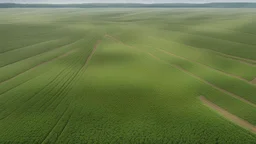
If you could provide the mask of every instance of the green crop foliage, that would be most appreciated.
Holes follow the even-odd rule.
[[[122,8],[60,9],[47,8],[37,9],[15,8],[13,9],[0,9],[0,143],[24,143],[28,144],[41,143],[147,143],[189,143],[210,143],[251,144],[256,142],[256,135],[219,114],[202,103],[198,97],[203,96],[213,103],[251,124],[256,126],[256,85],[251,81],[256,78],[256,20],[256,9],[171,9],[149,8],[140,9]]]

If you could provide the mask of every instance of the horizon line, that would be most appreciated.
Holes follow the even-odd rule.
[[[0,1],[0,4],[47,4],[52,5],[57,4],[61,5],[76,4],[149,4],[147,5],[154,4],[217,4],[215,3],[220,4],[225,4],[240,3],[242,4],[247,3],[255,3],[256,5],[256,2],[178,2],[180,3],[174,2],[166,2],[160,3],[162,2],[158,3],[149,3],[133,2],[123,2],[115,3],[117,2],[112,2],[104,3],[106,2],[99,3],[96,2],[92,3],[94,2],[80,3],[19,3],[11,2],[7,2],[1,3]]]

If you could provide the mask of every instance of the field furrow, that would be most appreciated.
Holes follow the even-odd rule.
[[[218,87],[207,81],[192,73],[181,67],[177,65],[171,64],[158,58],[157,60],[161,60],[161,61],[174,67],[182,71],[195,78],[208,85],[224,93],[228,94],[228,95],[233,97],[246,103],[254,107],[256,107],[256,104],[242,97],[228,91],[224,89]],[[155,55],[154,58],[157,58]],[[153,55],[152,53],[151,56]]]
[[[165,8],[157,8],[147,5],[131,4],[113,4],[117,8],[107,7],[109,4],[99,4],[100,8],[94,8],[96,4],[71,5],[78,8],[58,8],[41,8],[41,4],[35,4],[36,8],[16,8],[4,9],[0,1],[0,144],[28,144],[105,143],[114,144],[118,143],[131,144],[142,143],[151,144],[177,143],[188,144],[254,144],[256,140],[256,84],[256,59],[255,55],[256,37],[256,13],[255,9],[198,8],[180,9],[168,8],[170,4],[164,4]],[[209,3],[209,6],[222,4]],[[184,4],[171,4],[179,7]],[[51,5],[60,7],[63,5]]]
[[[248,84],[248,86],[243,86],[241,83],[241,88],[243,88],[247,90],[245,91],[249,91],[248,95],[242,95],[244,96],[238,95],[237,94],[238,92],[234,91],[239,87],[232,89],[232,88],[228,90],[224,89],[225,87],[220,85],[220,87],[218,82],[210,81],[208,81],[212,79],[206,80],[207,77],[203,78],[202,79],[202,74],[200,77],[199,74],[201,73],[195,72],[190,72],[190,70],[186,69],[182,64],[178,63],[176,64],[174,60],[173,64],[176,68],[180,68],[179,69],[188,73],[207,84],[225,93],[229,94],[229,95],[241,100],[255,107],[256,105],[254,102],[255,102],[253,95],[256,94],[255,87],[256,86],[252,85],[246,81],[246,84]],[[121,43],[129,47],[134,47],[132,48],[138,49],[138,48],[128,45],[125,44],[121,41],[115,38],[114,39],[119,41]],[[242,82],[236,81],[236,84],[233,85],[238,85]],[[213,84],[213,82],[215,83],[217,84]],[[166,51],[163,52],[166,53]],[[229,80],[232,81],[232,79]],[[167,54],[169,54],[168,52]],[[182,59],[184,59],[183,57]],[[187,60],[186,58],[185,60]],[[222,72],[221,74],[223,74]]]
[[[71,50],[61,55],[54,58],[41,63],[33,67],[32,67],[25,71],[16,75],[15,76],[1,82],[0,81],[0,85],[13,79],[14,79],[19,76],[23,74],[28,71],[30,71],[44,64],[46,64],[60,58],[65,57],[72,53],[73,52],[75,51],[73,50]]]
[[[184,57],[176,55],[170,52],[168,52],[162,49],[158,49],[161,51],[165,53],[179,58],[189,61],[202,65],[207,67],[211,69],[227,76],[233,77],[245,82],[249,84],[248,80],[245,79],[241,77],[231,74],[225,72],[221,70],[216,69],[208,65],[203,64],[192,60],[190,60]]]
[[[251,124],[248,122],[232,114],[231,114],[227,111],[216,105],[205,98],[206,97],[200,96],[200,100],[201,100],[203,104],[215,111],[221,115],[225,118],[242,127],[252,132],[252,133],[256,133],[256,126]]]

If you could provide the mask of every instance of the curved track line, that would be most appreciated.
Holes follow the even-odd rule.
[[[38,67],[44,64],[50,63],[51,62],[55,60],[60,58],[65,57],[74,52],[76,50],[71,50],[61,55],[47,61],[40,63],[39,64],[28,69],[27,70],[20,73],[16,75],[15,76],[1,82],[0,81],[0,85],[13,79],[14,79],[19,76],[25,73]]]
[[[64,69],[54,78],[54,80],[53,80],[44,87],[46,87],[52,83],[54,81],[55,81],[55,78],[56,79],[63,73],[61,72],[66,72],[66,69]],[[55,87],[51,87],[51,89],[50,90],[45,92],[44,95],[48,95],[53,89]],[[36,102],[32,105],[29,107],[35,106],[33,105],[37,105],[38,102],[41,102],[39,101]],[[79,58],[78,62],[80,60]],[[44,105],[43,103],[42,107]],[[65,76],[67,76],[66,74]],[[35,97],[34,95],[33,97]],[[66,55],[65,54],[65,56],[66,56]],[[77,61],[77,60],[76,59],[76,61]],[[72,64],[71,63],[71,65],[72,65]],[[58,92],[57,91],[57,93],[58,93]],[[37,92],[37,94],[38,94],[38,93]],[[23,105],[24,105],[24,104],[23,103]],[[41,108],[41,107],[40,106],[40,108]]]
[[[252,36],[256,36],[256,34],[252,33],[249,33],[245,32],[232,29],[221,27],[211,26],[207,26],[207,28],[214,29],[223,30],[230,31],[230,32],[243,34]],[[193,27],[193,25],[184,24],[180,23],[171,23],[169,24],[179,25],[185,27]]]
[[[56,100],[58,100],[59,97],[63,96],[63,97],[65,96],[67,92],[66,91],[70,89],[69,87],[74,78],[76,74],[75,72],[73,73],[72,73],[70,77],[64,82],[63,83],[57,92],[55,92],[55,94],[41,105],[39,108],[39,111],[42,111],[43,114],[47,108],[51,106]],[[58,107],[58,106],[62,101],[64,98],[61,100],[60,100],[56,107]]]
[[[255,68],[256,64],[256,60],[253,60],[239,57],[230,55],[229,54],[225,54],[220,52],[208,49],[208,51],[211,51],[215,53],[224,57],[238,61],[242,63],[249,64],[247,65],[254,66]]]
[[[252,84],[256,84],[256,78],[254,78],[251,82]]]
[[[23,72],[7,80],[2,82],[0,82],[0,86],[1,84],[2,83],[3,83],[15,78],[20,75],[30,70],[32,70],[36,67],[40,66],[40,65],[48,63],[57,59],[65,57],[74,52],[76,51],[74,50],[72,50],[68,52],[63,54],[64,55],[61,55],[55,58],[48,61],[42,63]],[[43,72],[36,76],[27,80],[26,80],[23,82],[7,90],[1,93],[0,92],[0,96],[5,93],[15,88],[20,86],[21,85],[25,84],[27,82],[40,76],[41,75],[46,73],[47,72]]]
[[[105,34],[104,37],[108,37],[117,42],[125,45],[122,41],[108,34]]]
[[[190,32],[180,31],[182,30],[177,30],[167,29],[170,31],[181,33],[194,36],[201,37],[205,37],[209,39],[213,39],[225,42],[237,44],[244,45],[252,47],[256,46],[254,45],[256,44],[249,44],[241,42],[234,41],[226,39],[223,39],[207,35],[205,35],[193,33],[195,31]]]
[[[79,74],[83,69],[89,62],[96,50],[98,46],[101,42],[102,41],[98,40],[89,56],[87,58],[83,66],[76,72],[75,73],[75,74],[70,77],[71,79],[69,82],[69,78],[65,83],[68,82],[66,86],[64,83],[65,86],[66,87],[62,90],[61,90],[54,95],[54,96],[58,96],[56,97],[55,97],[53,101],[48,105],[48,107],[59,97],[60,97],[61,94],[67,95],[72,88],[68,87],[71,86],[72,86],[72,82]],[[62,99],[61,100],[54,109],[56,109],[61,102],[64,98]],[[46,109],[48,108],[44,109],[43,108],[43,113]],[[65,90],[68,89],[70,90]]]
[[[107,34],[103,37],[107,37],[113,40],[114,41],[124,45],[128,47],[138,51],[143,51],[141,49],[137,49],[137,48],[130,45],[124,43],[120,40],[110,35]]]
[[[256,65],[256,60],[253,60],[239,57],[226,54],[213,50],[209,49],[206,49],[198,47],[192,46],[187,44],[181,43],[177,41],[171,40],[167,40],[164,38],[160,38],[160,39],[168,42],[169,41],[173,41],[171,42],[179,44],[196,49],[198,49],[210,52],[215,53],[219,55],[224,57],[225,58],[234,60],[244,64],[248,64],[247,65],[255,67]]]
[[[21,47],[15,48],[8,50],[0,52],[0,54],[3,54],[7,52],[16,50],[21,49],[28,47],[37,45],[43,43],[48,42],[53,40],[47,40],[45,41],[38,42],[31,44]],[[56,28],[56,29],[50,32],[48,32],[38,33],[34,35],[34,34],[28,36],[28,37],[33,36],[37,36],[38,35],[42,36],[46,36],[53,33],[58,30],[63,29],[63,27],[59,27],[61,28]],[[17,37],[20,38],[24,38],[24,36],[20,36],[22,37]],[[54,39],[57,40],[59,39]],[[26,36],[25,38],[27,38]]]
[[[245,120],[238,117],[237,116],[230,113],[224,109],[213,103],[205,98],[206,97],[200,96],[199,98],[202,103],[211,109],[215,111],[228,120],[243,128],[248,130],[253,133],[256,134],[256,126],[252,124]]]
[[[152,54],[150,54],[151,57],[154,56],[153,58],[158,60],[175,68],[193,77],[206,84],[230,96],[235,98],[248,104],[254,107],[256,107],[256,104],[253,103],[248,100],[243,98],[239,96],[224,89],[220,88],[205,80],[190,72],[181,67],[174,64],[171,64],[157,57]]]
[[[15,64],[15,63],[29,59],[30,59],[39,55],[42,55],[46,53],[49,53],[57,49],[62,49],[60,48],[66,47],[75,43],[80,40],[78,40],[68,43],[62,45],[57,47],[58,48],[52,48],[48,50],[47,48],[47,50],[31,56],[29,56],[25,58],[11,62],[0,67],[1,68],[5,67],[9,65]]]
[[[54,143],[58,141],[67,127],[67,126],[69,123],[72,116],[74,112],[74,110],[73,110],[68,118],[68,119],[65,123],[60,132],[57,136],[57,138],[54,142]]]
[[[181,67],[174,64],[171,64],[163,60],[162,60],[159,58],[150,53],[146,53],[148,54],[155,59],[165,63],[181,71],[186,73],[187,74],[191,76],[208,85],[226,94],[246,103],[254,107],[256,107],[256,104],[253,103],[248,100],[241,97],[224,89],[220,88],[205,80],[190,72]],[[119,40],[116,38],[110,35],[106,34],[105,36],[110,37],[119,42],[127,46],[134,48],[134,47],[124,44],[121,40]]]
[[[51,133],[61,120],[65,114],[66,114],[68,110],[70,105],[64,110],[64,111],[61,115],[57,121],[54,125],[49,131],[46,135],[45,137],[44,135],[44,138],[41,143],[42,144],[43,143],[47,143],[44,141],[46,141],[48,137]]]
[[[187,74],[191,76],[208,85],[222,92],[231,96],[248,104],[254,107],[256,107],[256,104],[253,103],[248,100],[241,97],[235,94],[223,89],[218,87],[207,81],[188,71],[181,67],[173,64],[167,63],[169,62],[164,61],[150,53],[146,53],[148,54],[155,59],[160,60],[160,61],[165,63],[181,71],[186,73]],[[127,46],[134,48],[134,47],[124,44],[121,40],[119,40],[116,38],[110,35],[106,34],[105,36],[111,37],[112,38]]]
[[[83,68],[84,67],[87,65],[92,57],[101,41],[98,40],[89,56],[87,58],[83,66],[76,72],[75,71],[73,76],[72,74],[71,77],[65,82],[61,88],[61,90],[56,93],[51,99],[53,98],[55,99],[51,100],[49,105],[48,106],[48,107],[52,105],[53,102],[61,96],[61,94],[65,94],[66,95],[69,91],[71,88],[68,87],[72,85],[72,81],[76,78]],[[64,98],[63,98],[54,109],[58,107],[58,106]],[[46,107],[44,110],[43,108],[43,112],[47,109]],[[41,107],[40,108],[41,110]]]
[[[5,53],[14,51],[27,48],[39,45],[50,42],[60,40],[62,39],[55,39],[53,40],[48,40],[40,42],[33,44],[18,48],[9,50],[7,51],[1,52],[0,55],[5,54]]]
[[[201,63],[194,60],[191,60],[186,58],[172,53],[168,51],[166,51],[160,48],[158,49],[157,47],[156,49],[165,53],[169,55],[171,55],[177,57],[181,59],[183,59],[187,61],[196,63],[203,66],[207,67],[211,69],[227,76],[236,78],[249,84],[251,84],[249,81],[239,76],[234,75],[229,73],[227,73],[221,70],[216,69],[208,65],[204,64]]]
[[[101,40],[98,40],[93,49],[89,56],[86,60],[83,66],[83,67],[87,65],[91,59],[97,49],[101,42]]]
[[[89,62],[97,49],[98,45],[102,42],[99,40],[98,40],[92,51],[86,60],[84,64],[78,71],[67,85],[70,85],[70,83],[77,75]],[[63,114],[59,119],[55,125],[50,131],[41,143],[45,143],[45,141],[50,134],[51,134],[52,130],[56,127],[63,116],[64,114],[67,110],[63,113]],[[65,128],[68,123],[67,122],[65,126],[64,129]],[[60,95],[62,93],[61,91]],[[61,102],[63,100],[62,98]],[[63,131],[65,129],[61,130]],[[60,103],[57,105],[58,106]]]
[[[10,88],[11,89],[6,90],[1,93],[0,94],[0,98],[1,96],[2,95],[8,92],[9,91],[14,89],[30,81],[31,80],[32,80],[46,73],[47,72],[43,72],[39,74],[34,77],[28,79],[19,84],[17,84],[17,85]],[[1,84],[1,83],[0,82],[0,84]]]
[[[65,72],[66,69],[65,68],[58,73],[57,74],[54,78],[53,80],[52,80],[48,83],[41,89],[37,92],[31,97],[25,101],[22,105],[18,107],[5,117],[8,117],[10,115],[16,110],[22,106],[26,104],[25,103],[29,101],[33,98],[38,94],[41,92],[54,81],[64,72]],[[60,56],[59,57],[59,58],[64,57],[74,52],[76,49],[69,51],[66,53]],[[27,82],[26,80],[26,82],[19,84],[21,85]],[[13,89],[12,87],[11,89],[7,90],[9,91]],[[47,92],[43,94],[48,94],[49,92]],[[0,120],[4,119],[5,118],[1,118]],[[32,79],[27,80],[29,81]],[[7,92],[6,90],[4,93]],[[20,85],[16,86],[17,87]],[[35,102],[34,105],[36,104]],[[36,77],[38,77],[37,75]],[[51,88],[50,92],[51,90],[52,90]]]
[[[18,109],[21,109],[19,108],[25,105],[25,104],[35,97],[40,93],[46,89],[47,87],[48,86],[53,83],[56,79],[60,77],[63,72],[65,72],[66,69],[61,70],[49,83],[48,83],[41,89],[29,98],[24,102],[22,103],[24,104],[22,104],[16,108],[7,115],[4,117],[0,118],[0,121],[5,119],[12,114]],[[34,103],[34,104],[29,107],[29,108],[37,104],[38,103]],[[52,88],[49,92],[46,92],[45,95],[49,93],[50,92],[51,92]]]
[[[31,106],[29,108],[33,106],[34,105],[37,105],[35,103]],[[58,75],[60,75],[59,73]],[[64,68],[64,70],[65,70],[65,69]],[[37,100],[37,102],[38,102],[38,101]],[[24,104],[23,103],[23,105],[24,105]]]
[[[51,98],[47,100],[47,96],[46,99],[46,101],[43,100],[45,100],[45,97],[40,101],[35,102],[31,107],[35,105],[38,105],[38,102],[41,102],[43,101],[45,102],[41,104],[43,105],[39,104],[42,105],[38,108],[41,109],[43,106],[44,108],[44,105],[53,99],[55,100],[55,99],[54,95],[55,97],[61,90],[62,92],[62,90],[66,83],[70,78],[70,76],[68,79],[63,82],[61,87],[57,89],[59,90],[58,91],[54,93],[52,97]],[[43,95],[47,95],[53,91],[55,87],[56,87],[60,84],[62,83],[58,82],[57,83],[57,84],[50,88],[50,90],[43,93]],[[60,81],[63,81],[63,78],[61,77],[67,77],[69,76],[69,72],[71,71],[66,71],[66,68],[64,68],[63,71],[68,73],[65,74],[65,72],[63,76],[59,74],[60,78]],[[74,64],[70,64],[68,68],[72,69],[72,65]],[[76,62],[80,60],[79,58],[78,60],[74,61]]]

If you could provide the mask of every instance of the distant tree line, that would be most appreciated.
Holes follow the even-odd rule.
[[[195,4],[190,4],[186,3],[180,4],[136,4],[132,3],[128,4],[123,4],[119,3],[113,4],[114,3],[109,4],[105,3],[105,4],[94,3],[88,4],[26,4],[6,3],[1,3],[0,6],[0,8],[256,8],[256,3],[215,3]]]

